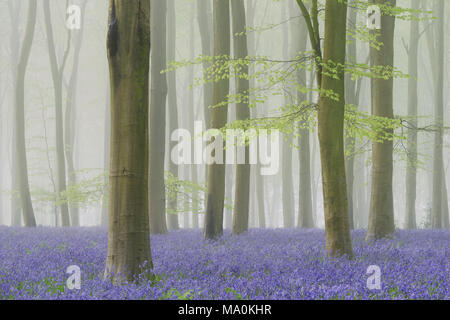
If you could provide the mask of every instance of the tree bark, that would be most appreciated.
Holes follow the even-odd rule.
[[[152,264],[150,246],[148,204],[148,159],[148,101],[150,37],[150,1],[138,0],[133,1],[123,0],[111,0],[109,10],[109,25],[107,47],[110,72],[111,100],[111,156],[109,218],[108,249],[106,263],[105,278],[111,277],[114,282],[119,282],[123,279],[134,281],[139,274],[151,275]]]
[[[392,140],[385,140],[381,142],[373,142],[372,149],[372,181],[370,207],[368,229],[366,239],[368,241],[388,236],[395,231],[394,220],[393,191],[393,144]],[[378,32],[377,41],[384,43],[379,50],[372,48],[370,50],[370,58],[372,66],[393,66],[394,50],[394,46],[393,42],[394,38],[395,16],[381,14],[381,28]],[[392,119],[393,117],[393,78],[387,79],[371,78],[372,102],[372,115]],[[396,0],[372,0],[372,3],[394,6],[396,5]],[[392,135],[392,129],[385,129],[388,136]]]
[[[319,95],[318,126],[322,168],[326,239],[326,249],[331,256],[347,255],[349,257],[353,256],[348,215],[345,168],[344,141],[345,87],[344,71],[342,67],[337,67],[337,73],[338,79],[331,77],[326,74],[319,75],[321,82],[321,89],[333,92],[338,95],[338,100],[334,100],[325,95]],[[330,61],[344,66],[346,51],[346,27],[347,7],[346,3],[333,0],[327,0],[325,10],[325,30],[323,60],[324,64]]]
[[[160,72],[166,68],[166,27],[167,5],[166,1],[151,0],[151,41],[153,48],[158,48],[151,51],[151,85],[150,118],[150,160],[149,191],[150,197],[149,202],[150,230],[152,234],[168,234],[165,210],[166,206],[165,201],[164,162],[165,156],[165,136],[167,88],[167,79],[165,73]]]
[[[111,156],[110,149],[111,139],[110,141],[111,131],[111,113],[110,84],[108,81],[107,86],[105,109],[104,137],[104,170],[105,174],[104,183],[105,185],[109,184],[109,180],[106,175],[107,171],[109,176],[110,166],[110,162]],[[101,226],[106,227],[108,226],[109,210],[109,201],[108,199],[109,195],[106,189],[104,196],[103,194],[102,203],[101,222]]]
[[[219,164],[215,163],[207,166],[207,181],[206,204],[204,231],[204,237],[207,239],[215,239],[223,235],[223,218],[225,183],[225,164]],[[230,56],[230,15],[229,0],[214,0],[213,5],[214,33],[214,62],[216,62],[218,56]],[[225,101],[229,92],[229,79],[227,78],[215,81],[213,85],[213,93],[212,104],[215,105]],[[219,129],[225,126],[227,122],[228,105],[224,105],[210,110],[211,120],[210,127]],[[225,152],[223,158],[225,160]]]
[[[245,164],[240,164],[236,165],[236,172],[234,206],[232,234],[240,234],[247,231],[249,226],[249,201],[250,175],[249,152],[249,147],[245,145]],[[246,31],[246,14],[244,2],[240,0],[231,0],[232,22],[233,45],[234,53],[234,59],[245,59],[248,55],[248,49]],[[250,118],[250,112],[248,103],[244,102],[236,103],[236,120],[246,120]],[[238,76],[236,79],[236,92],[245,96],[249,93],[249,81],[247,77]],[[240,74],[248,75],[248,66],[243,66]]]
[[[25,76],[35,32],[37,4],[36,0],[31,0],[29,3],[26,29],[17,67],[17,76],[15,86],[15,132],[17,159],[18,160],[17,169],[20,199],[22,208],[24,225],[27,227],[36,227],[36,221],[32,204],[29,186],[25,136]]]
[[[416,129],[417,125],[418,99],[418,57],[419,33],[419,22],[413,19],[410,23],[410,36],[408,52],[408,72],[410,76],[408,80],[408,117],[410,120],[412,128],[408,130],[407,139],[407,157],[406,180],[405,214],[405,229],[416,229],[416,200],[417,178],[417,140],[418,142]],[[412,10],[418,10],[420,2],[419,0],[412,0]]]

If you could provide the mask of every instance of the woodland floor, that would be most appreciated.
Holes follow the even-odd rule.
[[[352,260],[343,259],[333,260],[326,257],[324,250],[325,235],[323,230],[276,229],[270,230],[255,229],[242,236],[232,237],[227,231],[222,240],[213,243],[203,241],[201,230],[181,230],[162,236],[151,236],[151,244],[156,282],[143,281],[138,284],[115,285],[102,281],[107,243],[107,231],[101,228],[39,228],[31,229],[0,227],[0,299],[328,299],[450,299],[450,231],[417,230],[413,231],[397,231],[392,239],[379,241],[370,245],[365,244],[365,230],[352,231],[352,237],[355,256]],[[70,290],[65,286],[69,275],[65,270],[72,265],[78,265],[81,269],[81,290]],[[381,289],[369,290],[367,286],[367,268],[371,265],[378,265],[381,271]]]

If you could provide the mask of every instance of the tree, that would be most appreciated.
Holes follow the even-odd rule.
[[[298,217],[297,226],[301,228],[314,228],[312,205],[312,195],[311,190],[312,186],[311,173],[310,135],[309,129],[305,128],[306,122],[302,120],[299,126],[299,190]],[[306,50],[308,31],[303,19],[296,23],[291,23],[291,41],[293,44],[293,53],[294,57]],[[300,68],[297,75],[297,82],[305,87],[307,82],[306,75],[306,70]],[[303,92],[299,91],[296,96],[297,104],[303,103],[307,98]]]
[[[347,185],[348,207],[350,227],[352,230],[354,227],[353,193],[354,177],[354,158],[355,138],[352,136],[348,136],[345,141],[346,157],[346,171]],[[346,103],[350,105],[356,105],[359,103],[356,91],[356,81],[352,79],[351,74],[346,74]],[[348,26],[353,28],[357,23],[357,11],[354,7],[356,1],[352,1],[348,7]],[[347,46],[347,61],[354,62],[356,61],[356,40],[349,40]]]
[[[251,175],[253,178],[251,182],[253,190],[255,188],[255,192],[250,194],[256,194],[255,209],[257,206],[258,218],[258,226],[261,228],[266,228],[265,205],[264,201],[265,187],[264,185],[265,181],[264,176],[260,175],[261,166],[260,162],[256,166],[251,167]],[[255,26],[256,0],[246,0],[247,6],[247,25],[251,26]],[[257,38],[254,32],[250,32],[247,37],[248,44],[248,48],[250,55],[254,56],[257,52],[259,41],[259,37]],[[252,118],[256,118],[258,116],[256,108],[251,108],[250,113]],[[254,87],[255,78],[250,78],[250,88]]]
[[[19,186],[18,163],[16,129],[16,107],[14,106],[12,124],[13,122],[12,131],[11,156],[11,187],[12,191],[11,200],[11,226],[21,226],[21,220],[22,210],[20,202]],[[17,69],[20,46],[19,39],[19,30],[20,10],[22,2],[14,1],[8,1],[8,6],[11,22],[10,50],[12,83],[16,84],[17,78]]]
[[[318,14],[317,0],[312,1],[310,10],[307,9],[302,0],[296,0],[305,19],[311,44],[316,60],[316,79],[321,92],[320,93],[318,108],[318,128],[322,169],[323,191],[325,219],[326,251],[332,256],[346,255],[350,258],[353,254],[349,226],[345,166],[344,141],[345,90],[344,70],[346,51],[346,30],[347,4],[343,1],[327,0],[325,7],[325,29],[323,58],[321,48],[319,26],[317,18]],[[334,65],[334,69],[326,70],[329,72],[323,73],[323,66]],[[329,96],[326,92],[334,92],[336,97]]]
[[[392,139],[385,139],[382,135],[387,136],[392,135],[393,129],[389,128],[384,128],[380,134],[379,138],[372,142],[372,181],[370,207],[368,228],[366,238],[368,241],[388,236],[395,230],[394,221],[393,190],[393,143]],[[382,45],[378,48],[370,47],[370,61],[372,66],[393,67],[394,49],[394,42],[395,16],[388,12],[382,9],[381,22],[381,29],[371,32]],[[372,115],[378,117],[393,119],[393,78],[389,76],[389,79],[377,78],[371,78],[372,102]],[[391,7],[395,7],[397,0],[371,0],[373,4]]]
[[[207,182],[206,205],[204,232],[205,239],[215,239],[223,234],[223,220],[225,177],[225,164],[214,163],[207,166]],[[217,70],[216,60],[224,55],[229,56],[230,52],[230,15],[229,0],[214,0],[213,5],[214,33],[214,55],[213,64]],[[226,100],[229,92],[229,77],[219,79],[215,75],[213,86],[212,106],[214,106]],[[210,110],[211,118],[210,127],[218,129],[222,128],[226,125],[227,121],[228,104],[215,107]],[[227,73],[228,69],[222,72]]]
[[[240,164],[236,165],[235,195],[232,231],[233,234],[240,234],[248,230],[249,216],[249,202],[250,174],[249,153],[249,148],[247,144],[245,147],[245,164]],[[245,7],[242,0],[231,0],[232,23],[234,59],[245,59],[248,55],[248,49],[247,44]],[[236,90],[237,94],[248,94],[249,89],[248,68],[246,64],[241,71],[242,76],[236,77]],[[236,120],[246,120],[250,118],[250,112],[248,103],[244,100],[236,104]]]
[[[149,202],[150,230],[152,234],[165,234],[168,232],[167,227],[165,209],[166,205],[165,200],[164,170],[165,148],[165,136],[167,88],[167,79],[165,73],[160,72],[166,68],[166,25],[167,5],[166,1],[151,0],[151,4],[152,8],[151,13],[151,41],[153,48],[158,48],[151,51],[151,85],[150,118],[150,158],[149,191],[150,197]]]
[[[77,106],[78,69],[79,67],[80,53],[83,40],[84,22],[84,18],[75,40],[74,54],[72,70],[67,89],[67,100],[64,121],[64,139],[66,147],[65,152],[66,162],[67,166],[68,184],[69,189],[77,184],[77,177],[75,172],[74,155],[74,151],[76,132],[76,114],[75,110]],[[77,205],[73,206],[69,203],[70,214],[72,221],[71,226],[79,226],[79,211]],[[81,10],[81,17],[84,17],[87,1],[86,0],[82,3]]]
[[[197,17],[201,39],[202,53],[205,56],[211,56],[213,52],[212,37],[211,32],[212,26],[212,22],[210,18],[211,8],[210,1],[196,1],[197,9]],[[212,84],[209,82],[205,82],[203,88],[203,98],[204,121],[208,130],[210,123],[210,112],[209,108],[212,104]],[[203,67],[205,71],[210,67],[210,63],[203,63]]]
[[[66,191],[66,175],[65,154],[65,150],[63,120],[63,75],[70,48],[70,31],[68,34],[68,39],[66,48],[62,59],[59,64],[57,56],[53,32],[52,21],[49,0],[44,0],[45,27],[47,36],[47,43],[54,90],[55,116],[55,127],[57,166],[57,183],[58,193],[61,194]],[[64,227],[70,226],[70,219],[68,205],[65,201],[60,206],[62,225]]]
[[[28,176],[28,170],[26,154],[25,131],[25,76],[35,32],[37,4],[36,0],[32,0],[29,2],[27,22],[23,43],[20,51],[15,84],[15,134],[17,158],[18,162],[17,167],[17,171],[19,187],[19,191],[24,221],[24,225],[28,227],[36,227],[36,221],[31,200]]]
[[[176,77],[176,69],[167,74],[168,92],[169,132],[172,132],[179,127],[178,118],[177,92]],[[176,23],[175,0],[167,0],[167,61],[175,61],[176,39]],[[167,220],[169,229],[175,230],[179,229],[178,218],[178,214],[167,214]],[[170,158],[170,152],[169,155],[169,170],[175,178],[178,178],[178,167]],[[177,194],[169,202],[169,209],[175,212],[177,211]],[[168,143],[171,151],[176,142],[172,141]]]
[[[282,198],[283,220],[283,226],[286,228],[292,228],[295,224],[295,212],[293,208],[294,203],[293,194],[292,157],[291,147],[293,142],[292,135],[286,133],[281,146],[282,150],[281,154],[282,160],[281,170],[282,186]],[[289,34],[295,34],[294,29],[290,32],[288,23],[284,23],[282,29],[282,49],[283,59],[288,60],[289,58]],[[286,6],[282,5],[281,8],[281,21],[286,20]],[[289,95],[285,93],[285,101],[289,102]],[[294,54],[297,55],[298,51]]]
[[[322,93],[319,99],[318,114],[319,138],[321,154],[326,236],[326,249],[332,256],[345,254],[351,257],[353,255],[350,234],[347,201],[344,148],[344,136],[345,92],[344,71],[342,67],[345,63],[346,47],[346,28],[347,6],[343,1],[327,0],[325,12],[325,28],[323,60],[324,65],[331,62],[336,64],[337,79],[326,74],[321,74],[321,89],[325,91],[330,90],[339,96],[336,100]]]
[[[444,9],[445,7],[444,0],[437,0],[435,3],[435,13],[437,16],[437,20],[434,26],[435,29],[433,33],[435,36],[428,38],[435,42],[429,44],[430,54],[432,61],[434,92],[434,120],[435,126],[433,156],[433,175],[432,220],[432,228],[438,229],[443,227],[444,206],[443,195],[443,190],[446,190],[445,181],[445,174],[443,162],[443,132],[444,110],[444,93],[443,89],[444,83],[444,19]],[[446,213],[448,222],[448,211]]]
[[[150,34],[150,2],[145,0],[111,0],[109,8],[109,26],[107,40],[107,47],[110,72],[111,94],[111,153],[109,215],[108,249],[106,263],[105,277],[111,276],[113,281],[119,281],[123,278],[132,282],[137,275],[144,273],[150,275],[152,264],[150,244],[148,204],[148,169],[149,165],[148,144],[148,105]]]
[[[408,118],[410,118],[412,128],[408,129],[407,140],[407,158],[406,181],[405,185],[406,189],[405,206],[405,229],[416,229],[416,208],[417,168],[417,129],[418,89],[418,48],[420,35],[419,34],[419,22],[416,18],[410,21],[410,35],[408,51],[408,72],[410,76],[408,80]],[[412,10],[418,10],[420,1],[418,0],[412,0]]]

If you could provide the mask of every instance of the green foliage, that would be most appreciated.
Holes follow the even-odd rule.
[[[101,202],[107,191],[106,176],[106,172],[96,173],[94,169],[84,169],[70,174],[77,176],[77,183],[68,186],[66,190],[61,193],[51,191],[38,187],[32,190],[31,194],[35,202],[40,203],[50,203],[56,206],[66,203],[73,207],[94,206]]]
[[[203,184],[199,184],[189,180],[182,180],[180,179],[170,172],[166,171],[165,176],[166,198],[168,204],[172,201],[176,201],[176,208],[172,208],[171,206],[167,206],[166,211],[167,214],[178,214],[191,212],[194,214],[203,214],[205,206],[205,194],[207,190],[206,186]],[[224,207],[227,209],[232,209],[231,200],[226,197]]]

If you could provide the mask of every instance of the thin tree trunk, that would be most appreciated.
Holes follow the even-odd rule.
[[[416,208],[417,170],[417,133],[416,129],[417,125],[418,99],[418,57],[419,33],[419,22],[413,19],[410,23],[410,36],[408,52],[408,72],[410,76],[408,80],[408,118],[410,118],[412,128],[408,130],[407,139],[407,158],[406,181],[405,216],[405,229],[416,229]],[[418,10],[420,2],[419,0],[412,0],[412,10]]]
[[[392,140],[387,140],[380,142],[373,142],[372,151],[372,181],[369,220],[367,235],[366,238],[368,241],[388,236],[395,231],[394,220],[393,191],[393,144]],[[394,49],[393,45],[395,22],[395,16],[385,15],[383,14],[381,18],[381,28],[378,32],[377,40],[384,44],[379,50],[372,48],[370,50],[370,58],[372,66],[393,66]],[[371,78],[372,100],[372,115],[379,117],[384,117],[389,119],[393,119],[393,79],[383,79]],[[395,6],[397,0],[372,0],[372,3]],[[385,129],[388,136],[392,134],[392,129]]]
[[[211,8],[210,1],[196,1],[197,9],[197,17],[199,28],[201,41],[202,51],[202,55],[207,56],[212,56],[213,52],[213,48],[211,31],[212,29],[211,12]],[[212,104],[212,83],[206,81],[203,86],[203,102],[204,118],[206,129],[209,129],[210,123],[210,112],[209,108]],[[210,63],[204,63],[203,66],[204,72],[210,67]]]
[[[215,163],[207,166],[207,181],[206,206],[204,230],[204,237],[207,239],[214,239],[223,235],[223,218],[225,183],[225,164],[219,164]],[[214,0],[213,5],[214,33],[214,57],[226,55],[229,56],[230,52],[230,5],[229,0]],[[229,92],[229,78],[225,78],[214,82],[212,104],[215,105],[225,101]],[[225,126],[227,122],[228,105],[224,105],[210,110],[211,118],[210,127],[219,129]],[[216,62],[216,57],[213,61]]]
[[[433,181],[432,214],[432,228],[437,229],[442,228],[443,204],[443,195],[442,188],[444,184],[443,180],[445,175],[443,164],[443,132],[444,110],[444,94],[443,90],[444,80],[444,12],[445,3],[444,0],[438,0],[436,3],[436,10],[434,10],[437,16],[436,26],[435,51],[435,67],[433,68],[434,78],[434,103],[435,107],[434,114],[435,129],[434,140],[433,163]]]
[[[338,80],[325,74],[319,75],[321,82],[321,89],[325,91],[331,90],[339,96],[338,100],[334,100],[325,95],[321,95],[319,99],[318,121],[322,168],[326,239],[326,249],[331,256],[346,254],[350,257],[353,255],[350,234],[347,200],[345,168],[344,139],[345,89],[344,68],[338,68],[337,72]],[[344,65],[346,50],[346,29],[347,3],[331,0],[327,0],[325,10],[325,30],[323,58],[324,63],[332,62],[338,64]]]
[[[74,154],[76,131],[76,116],[77,98],[78,76],[78,71],[81,47],[83,39],[84,23],[85,19],[82,19],[82,24],[76,39],[75,44],[72,72],[69,82],[67,94],[67,100],[65,114],[64,134],[64,138],[66,145],[66,152],[65,152],[67,168],[68,182],[69,188],[77,184],[77,180],[74,161]],[[77,205],[69,205],[71,221],[71,226],[80,226],[79,215],[79,209]],[[82,5],[81,12],[81,16],[84,17],[87,1],[85,0]]]
[[[250,175],[249,152],[249,147],[245,145],[245,164],[240,164],[236,165],[236,172],[233,222],[232,231],[233,234],[240,234],[248,230],[249,222],[249,203]],[[248,55],[248,51],[246,31],[246,15],[244,2],[240,0],[231,0],[232,22],[233,45],[234,53],[234,59],[245,59]],[[247,102],[236,103],[236,120],[246,120],[250,118],[250,110]],[[236,78],[236,92],[245,96],[249,93],[249,78],[240,76]],[[240,74],[248,75],[248,66],[243,66]]]
[[[19,186],[19,191],[24,223],[25,227],[36,227],[36,221],[32,204],[29,186],[25,136],[25,76],[35,32],[37,4],[36,0],[30,0],[28,10],[27,25],[17,68],[17,76],[15,86],[15,132],[17,159],[18,161],[17,170]]]
[[[150,161],[149,190],[150,198],[149,202],[150,230],[152,234],[167,234],[167,229],[165,209],[165,183],[164,179],[165,137],[167,86],[166,74],[160,72],[166,68],[166,25],[167,5],[166,1],[151,0],[151,42],[154,49],[151,51],[151,85],[150,118]]]
[[[148,101],[150,37],[150,2],[142,0],[129,1],[125,0],[111,0],[109,10],[109,25],[107,45],[110,72],[111,94],[111,159],[108,249],[106,263],[105,278],[111,277],[114,282],[119,282],[123,279],[134,281],[136,276],[143,274],[151,275],[152,263],[150,247],[149,219],[148,210],[148,157]]]
[[[54,39],[51,14],[49,0],[44,0],[44,5],[45,25],[47,37],[47,41],[52,77],[54,88],[55,118],[56,155],[57,169],[57,181],[58,195],[61,196],[66,190],[66,176],[65,153],[64,139],[63,118],[63,75],[65,64],[67,60],[69,50],[70,38],[70,33],[67,47],[60,65],[58,64]],[[70,219],[67,201],[62,201],[59,207],[61,212],[62,222],[62,226],[66,227],[70,226]]]
[[[355,137],[350,136],[345,139],[346,159],[346,173],[347,185],[348,207],[350,229],[354,229],[354,202],[353,198],[354,180],[354,162],[355,158],[354,154],[355,144]],[[352,79],[349,73],[346,77],[346,103],[350,105],[358,105],[359,102],[356,98],[356,81]],[[347,61],[350,63],[357,63],[357,56],[356,39],[353,39],[347,43]],[[353,0],[348,8],[348,24],[349,28],[353,28],[357,23],[357,10],[353,7],[355,4]]]
[[[167,74],[168,92],[169,132],[169,137],[170,139],[170,134],[179,128],[178,117],[177,92],[176,75],[176,69]],[[176,23],[175,0],[167,0],[167,58],[168,62],[175,61],[176,39]],[[172,230],[179,230],[178,214],[167,214],[167,218],[168,228]],[[169,156],[169,171],[178,179],[178,167],[170,158],[170,152],[166,155]],[[177,212],[178,196],[175,194],[174,198],[169,201],[168,206],[171,211]],[[173,148],[177,143],[173,141],[169,141],[169,150],[173,150]]]
[[[12,132],[11,155],[11,187],[12,191],[11,196],[11,226],[21,226],[22,212],[20,201],[18,171],[17,143],[16,134],[15,119],[16,115],[15,106],[13,106]],[[17,69],[19,53],[19,26],[21,2],[9,1],[8,4],[8,8],[10,13],[11,25],[10,47],[11,49],[11,67],[12,83],[15,84],[17,80]]]
[[[299,134],[299,194],[298,213],[297,226],[300,228],[314,228],[312,202],[312,194],[311,190],[312,186],[311,173],[310,135],[309,129],[303,128],[306,124],[304,120],[300,121]],[[302,19],[297,23],[291,23],[291,41],[293,45],[291,56],[293,58],[306,51],[307,43],[307,29],[303,19]],[[307,87],[306,70],[300,69],[297,76],[297,83],[302,86]],[[297,105],[301,105],[307,98],[304,93],[299,91],[296,93],[297,101]]]
[[[294,227],[295,216],[295,212],[293,208],[294,203],[293,194],[292,160],[292,137],[289,135],[284,135],[281,144],[281,155],[282,159],[281,168],[282,183],[281,181],[282,195],[283,227],[288,228]],[[282,26],[282,53],[284,61],[289,59],[289,33],[288,24],[284,23]],[[286,6],[282,5],[281,8],[281,16],[280,21],[285,21],[287,18],[287,13]],[[286,94],[284,98],[287,105],[289,102],[289,96]]]

